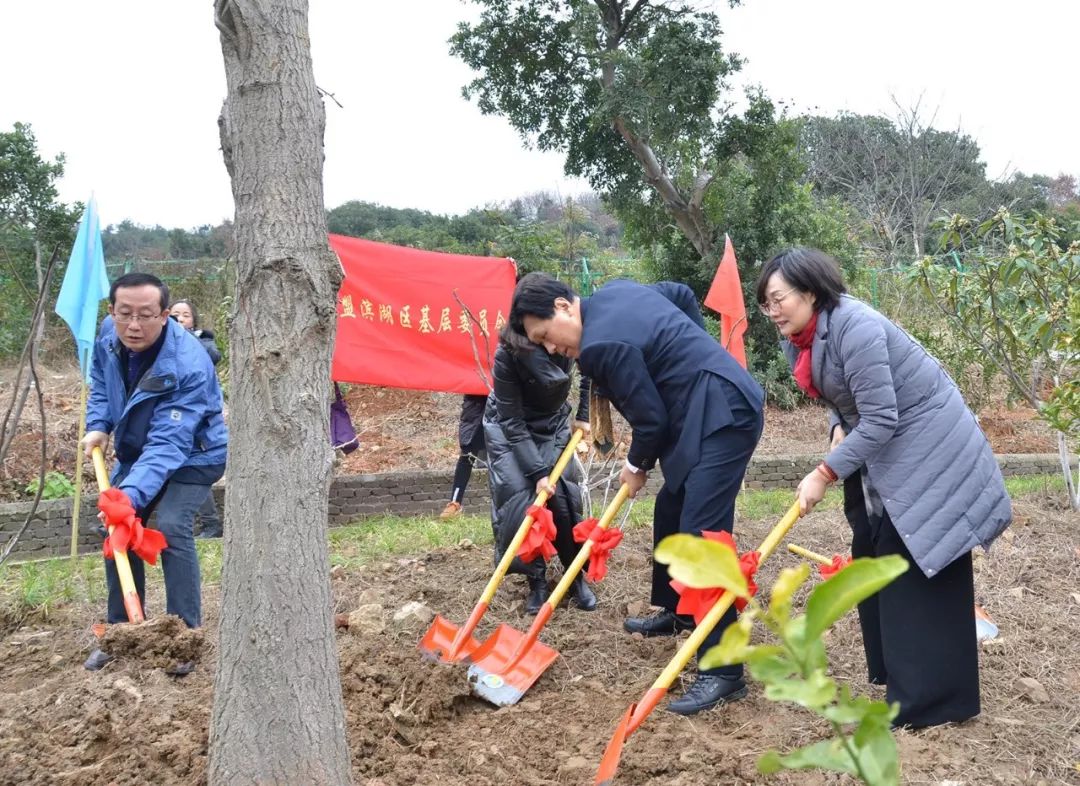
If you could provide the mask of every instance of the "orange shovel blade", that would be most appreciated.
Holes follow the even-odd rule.
[[[474,693],[497,706],[507,706],[517,703],[525,693],[558,657],[559,652],[535,640],[522,651],[527,636],[505,624],[500,624],[487,640],[478,647],[470,658],[472,664],[469,669],[468,677]]]
[[[594,780],[595,786],[606,786],[611,783],[617,770],[624,744],[629,734],[629,725],[636,705],[631,705],[620,720],[604,754]]]
[[[455,653],[453,650],[460,628],[444,618],[440,615],[436,615],[431,625],[419,643],[419,648],[427,655],[441,661],[451,663],[458,662],[470,656],[480,646],[478,641],[472,636],[465,637]]]

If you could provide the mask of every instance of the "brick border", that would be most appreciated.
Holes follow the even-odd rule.
[[[440,470],[339,476],[332,483],[329,500],[329,525],[339,526],[365,517],[384,514],[405,515],[430,515],[438,513],[447,501],[453,472]],[[12,553],[12,560],[19,561],[62,556],[69,554],[72,500],[66,499],[40,502],[34,519]],[[745,478],[747,487],[756,489],[791,488],[818,464],[821,455],[763,456],[753,458]],[[1005,476],[1055,474],[1061,472],[1058,454],[1004,454],[997,457]],[[78,549],[82,554],[100,549],[100,538],[92,530],[96,522],[96,497],[86,496],[81,506]],[[25,502],[0,504],[0,545],[5,544],[23,522],[31,504]],[[470,511],[486,512],[490,504],[486,471],[474,472],[465,501]],[[219,484],[214,490],[220,510],[224,508],[224,486]],[[660,482],[655,472],[648,486],[655,492]]]

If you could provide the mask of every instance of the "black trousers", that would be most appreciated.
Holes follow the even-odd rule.
[[[580,495],[580,485],[570,484],[561,478],[556,484],[556,493],[547,503],[556,527],[556,535],[552,543],[565,570],[579,554],[582,545],[573,539],[573,528],[579,521],[573,510],[581,505],[570,499]],[[500,560],[509,546],[535,496],[534,490],[530,487],[521,499],[520,516],[504,517],[497,524],[493,521],[495,545],[495,563]],[[548,565],[540,556],[526,563],[516,556],[508,569],[509,574],[518,573],[537,580],[545,579]],[[588,568],[588,560],[583,565],[581,576]]]
[[[666,536],[677,533],[700,534],[704,531],[733,531],[735,504],[747,466],[761,434],[762,415],[747,409],[739,427],[721,429],[702,440],[700,459],[677,492],[663,486],[657,496],[654,509],[654,547]],[[670,585],[670,578],[666,565],[653,561],[651,603],[674,612],[680,597]],[[732,606],[698,649],[698,658],[718,643],[726,627],[736,621],[737,613]],[[742,677],[742,664],[709,670],[708,673]]]
[[[915,562],[885,510],[879,521],[873,521],[867,512],[860,473],[856,472],[844,482],[845,512],[852,529],[852,556],[858,558],[898,554],[908,560],[910,567],[904,574],[858,607],[870,682],[887,686],[886,697],[889,702],[900,702],[900,713],[894,721],[895,726],[923,727],[966,720],[980,712],[977,639],[975,630],[973,570],[970,552],[959,558],[933,577],[928,579]]]

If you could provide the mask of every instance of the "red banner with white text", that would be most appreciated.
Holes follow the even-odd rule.
[[[329,242],[341,261],[345,274],[337,305],[337,330],[331,374],[335,381],[444,392],[485,394],[489,391],[480,376],[477,360],[490,381],[490,359],[497,347],[498,333],[506,322],[516,276],[515,265],[511,259],[461,255],[426,251],[332,234]]]

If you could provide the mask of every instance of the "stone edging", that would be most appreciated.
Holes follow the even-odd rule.
[[[329,497],[329,524],[339,526],[363,517],[388,513],[399,515],[429,515],[439,513],[448,498],[452,471],[440,470],[342,476],[334,478]],[[11,555],[16,561],[67,555],[69,551],[72,501],[68,499],[40,502],[34,519]],[[821,455],[763,456],[753,458],[745,479],[748,489],[791,488],[821,461]],[[1061,472],[1058,454],[1007,454],[997,456],[1004,476],[1055,474]],[[80,513],[79,552],[86,553],[100,549],[101,538],[92,531],[96,521],[96,497],[84,497]],[[0,547],[20,527],[30,507],[30,502],[0,504]],[[465,498],[469,511],[486,512],[490,504],[485,471],[475,472]],[[655,491],[660,485],[659,473],[653,473],[647,488]],[[214,488],[219,507],[223,509],[224,485]]]

